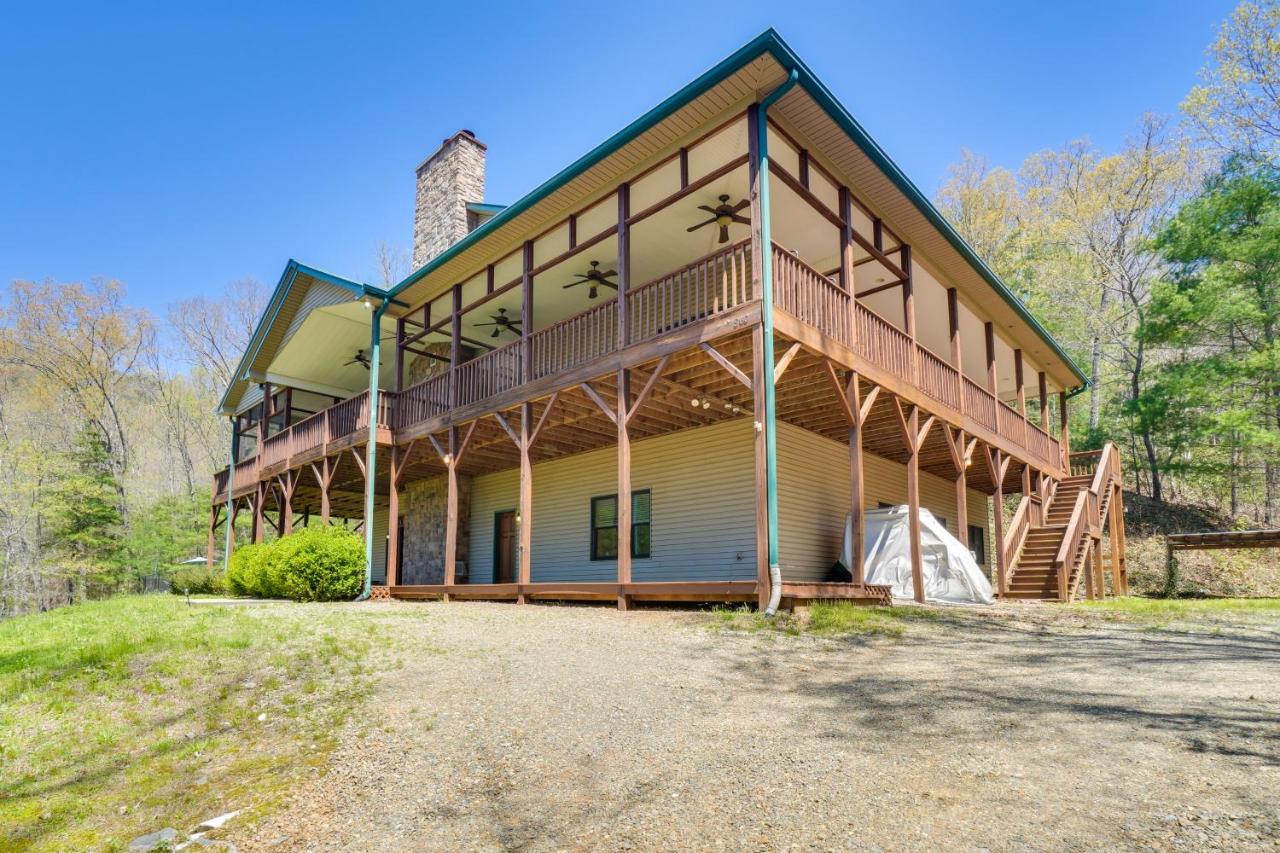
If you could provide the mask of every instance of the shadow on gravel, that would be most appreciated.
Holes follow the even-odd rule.
[[[1176,737],[1186,750],[1280,766],[1280,727],[1272,710],[1275,696],[1203,699],[1195,682],[1215,670],[1247,667],[1254,678],[1272,670],[1271,685],[1280,681],[1280,639],[1256,636],[1202,635],[1156,630],[1114,630],[1109,626],[1082,631],[949,615],[933,622],[932,630],[910,633],[887,650],[869,648],[865,638],[832,639],[825,655],[806,645],[772,642],[764,656],[743,655],[741,649],[723,649],[720,665],[734,673],[733,688],[756,691],[762,702],[780,691],[812,699],[818,713],[788,716],[808,723],[795,730],[842,740],[863,749],[915,749],[933,739],[968,741],[977,749],[1016,732],[1073,728],[1086,732],[1100,721],[1132,728],[1135,739],[1160,734]],[[911,667],[911,656],[920,655],[921,667]],[[974,718],[987,721],[978,731],[972,724]]]

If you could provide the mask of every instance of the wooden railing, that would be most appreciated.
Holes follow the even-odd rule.
[[[502,392],[516,388],[523,382],[523,358],[524,340],[517,340],[461,364],[452,370],[455,384],[455,405],[462,406],[477,402]]]
[[[793,255],[775,244],[773,255],[773,283],[776,307],[789,313],[848,347],[853,345],[852,313],[850,309],[851,294]]]
[[[997,415],[997,406],[1001,405],[993,394],[967,377],[963,377],[964,393],[964,410],[967,415],[988,429],[994,432],[998,430]]]
[[[533,363],[532,378],[536,379],[568,370],[614,351],[617,346],[618,320],[617,314],[618,302],[615,298],[531,334],[530,339]]]
[[[213,498],[217,503],[219,498],[225,499],[230,479],[230,467],[225,467],[214,474],[212,493]]]
[[[872,363],[896,375],[909,379],[912,375],[912,342],[909,336],[856,300],[854,306],[855,328],[855,352]]]
[[[920,375],[919,386],[925,394],[957,411],[963,411],[962,407],[960,373],[957,369],[924,347],[918,347]]]
[[[636,343],[654,338],[752,301],[756,296],[752,280],[750,241],[744,240],[713,253],[671,273],[631,289],[627,294],[630,343]]]
[[[450,376],[448,372],[444,372],[423,381],[402,392],[399,396],[397,403],[396,428],[411,425],[445,413],[450,409],[449,391]]]
[[[1079,491],[1059,549],[1052,564],[1056,574],[1060,600],[1068,601],[1073,593],[1071,582],[1078,562],[1077,558],[1086,539],[1097,536],[1102,527],[1102,509],[1109,501],[1109,492],[1121,480],[1120,455],[1112,442],[1108,442],[1100,451],[1072,454],[1072,469],[1075,470],[1075,459],[1096,458],[1096,469],[1089,487]]]
[[[258,480],[258,457],[255,456],[237,463],[234,468],[232,479],[232,490],[238,490],[255,485]]]

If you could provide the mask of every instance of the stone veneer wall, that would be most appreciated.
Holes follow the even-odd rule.
[[[447,477],[443,474],[409,483],[401,494],[401,505],[404,518],[404,533],[401,545],[403,557],[400,583],[408,585],[419,584],[439,584],[444,582],[445,531],[447,504]],[[459,473],[459,517],[457,582],[466,582],[470,539],[470,512],[472,488],[472,477]]]
[[[438,151],[426,160],[417,170],[417,180],[414,243],[414,267],[419,268],[468,234],[469,220],[466,204],[470,202],[482,202],[484,198],[485,164],[485,147],[469,130],[462,130],[445,140]]]

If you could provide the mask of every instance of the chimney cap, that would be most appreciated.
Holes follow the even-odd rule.
[[[487,146],[477,138],[472,130],[463,128],[443,140],[438,149],[429,156],[418,166],[416,171],[420,172],[431,164],[457,141],[464,139],[478,148],[482,152],[487,150]]]

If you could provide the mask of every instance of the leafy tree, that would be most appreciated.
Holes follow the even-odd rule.
[[[45,496],[48,522],[45,530],[50,551],[58,556],[68,571],[80,578],[82,585],[86,579],[92,578],[114,586],[119,580],[123,542],[123,516],[117,503],[118,486],[109,453],[100,432],[87,424],[77,434],[73,448],[65,454],[65,463],[58,472],[54,484]]]
[[[1201,73],[1202,84],[1192,89],[1181,107],[1206,137],[1225,151],[1276,160],[1280,153],[1280,3],[1275,0],[1241,3],[1223,25],[1217,39],[1209,49],[1210,63]]]
[[[1152,386],[1133,403],[1142,416],[1170,425],[1170,415],[1177,413],[1168,432],[1185,444],[1195,438],[1227,444],[1232,471],[1244,459],[1261,459],[1265,492],[1264,522],[1275,523],[1280,495],[1280,337],[1280,168],[1236,158],[1207,183],[1202,194],[1186,204],[1158,235],[1155,246],[1171,267],[1171,276],[1156,288],[1149,312],[1136,336],[1141,343],[1176,347],[1182,355],[1160,371],[1167,380]]]

